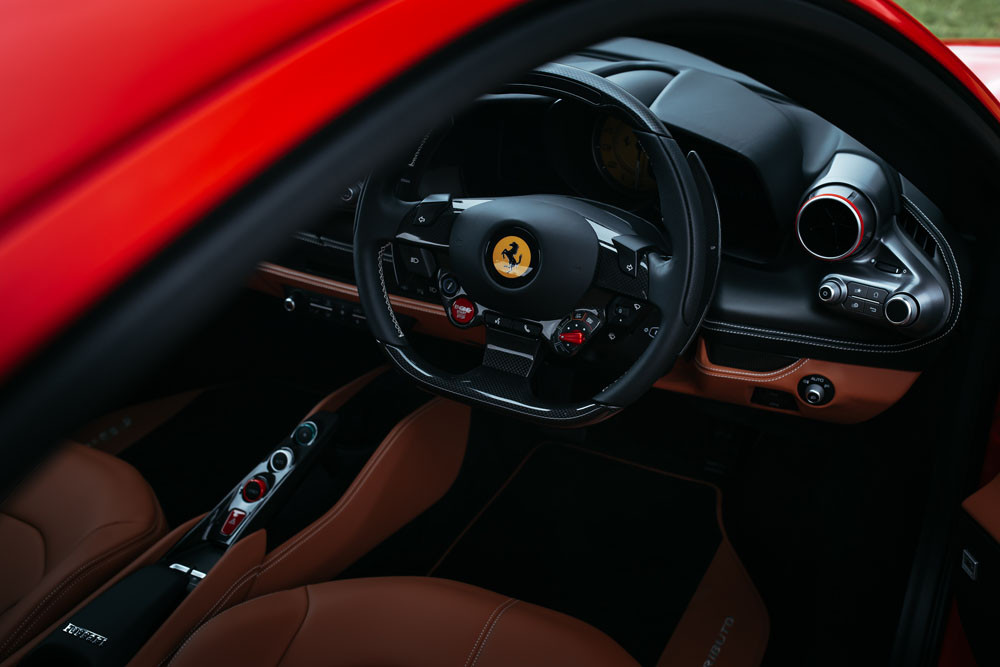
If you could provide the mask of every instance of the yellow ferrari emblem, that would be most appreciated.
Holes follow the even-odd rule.
[[[523,238],[513,235],[509,235],[500,239],[494,246],[492,252],[492,259],[494,268],[501,277],[512,279],[519,278],[531,270],[531,251],[528,244]]]

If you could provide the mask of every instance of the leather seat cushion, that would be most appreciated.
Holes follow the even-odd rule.
[[[197,631],[178,653],[171,665],[252,664],[256,667],[321,664],[331,667],[359,667],[363,665],[489,667],[514,664],[526,667],[560,665],[613,667],[638,664],[618,645],[600,631],[583,622],[560,613],[459,582],[423,577],[389,577],[336,581],[289,590],[257,598],[224,612]]]
[[[70,442],[26,479],[0,507],[0,594],[0,659],[14,652],[18,647],[53,623],[161,536],[166,527],[159,504],[151,488],[134,468],[114,456]]]

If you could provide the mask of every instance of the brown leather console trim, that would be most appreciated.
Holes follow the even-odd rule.
[[[260,263],[248,286],[271,296],[284,297],[286,287],[303,289],[352,302],[359,302],[357,286],[299,271],[271,263]],[[485,343],[484,327],[475,327],[468,329],[461,329],[451,324],[444,310],[443,306],[401,296],[391,295],[390,300],[395,312],[416,319],[415,331],[432,336],[465,343],[481,345]]]
[[[962,504],[963,509],[996,540],[1000,543],[1000,476],[998,476],[966,499]]]
[[[796,361],[784,368],[769,372],[756,372],[720,366],[710,361],[704,339],[699,339],[693,359],[680,359],[670,373],[656,383],[657,388],[788,414],[795,414],[812,419],[841,423],[859,423],[878,415],[901,399],[921,374],[916,372],[860,366],[805,358]],[[812,406],[802,401],[797,392],[797,384],[801,378],[815,374],[825,376],[834,384],[835,392],[833,400],[824,406]],[[781,390],[794,396],[799,411],[794,412],[751,403],[751,397],[755,387]]]

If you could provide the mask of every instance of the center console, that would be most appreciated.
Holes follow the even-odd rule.
[[[200,625],[225,609],[248,598],[287,588],[329,579],[429,506],[451,486],[464,454],[469,422],[469,408],[441,399],[431,399],[402,380],[377,370],[330,394],[238,481],[209,512],[177,529],[44,634],[12,658],[21,665],[111,666],[129,663],[160,664],[169,659]]]

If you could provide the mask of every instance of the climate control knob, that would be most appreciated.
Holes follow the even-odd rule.
[[[886,302],[884,309],[885,318],[892,324],[896,326],[906,326],[913,323],[917,319],[919,312],[919,307],[917,301],[910,295],[903,293],[898,293],[890,297]]]
[[[807,252],[822,260],[835,261],[846,259],[862,250],[874,235],[876,220],[875,208],[865,195],[849,187],[840,185],[829,185],[813,190],[800,208],[796,220],[796,231],[800,242]]]

